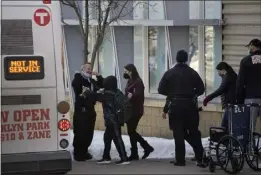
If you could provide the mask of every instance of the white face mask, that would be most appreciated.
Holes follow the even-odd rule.
[[[92,75],[83,71],[82,70],[82,75],[87,78],[91,78]]]

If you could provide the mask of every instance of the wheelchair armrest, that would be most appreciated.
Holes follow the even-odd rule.
[[[212,130],[219,130],[223,132],[227,131],[226,130],[226,128],[224,127],[210,127],[209,129],[210,133]]]

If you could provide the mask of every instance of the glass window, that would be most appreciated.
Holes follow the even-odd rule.
[[[102,76],[107,77],[105,76],[115,75],[115,72],[113,64],[114,64],[114,53],[112,39],[111,31],[109,27],[108,27],[106,32],[105,35],[102,45],[100,47],[99,54],[99,58],[98,62],[99,66],[99,71]]]
[[[204,0],[206,1],[189,1],[189,19],[221,19],[221,9],[222,7],[221,2],[220,0],[214,1],[208,1]]]
[[[205,55],[205,75],[206,91],[206,95],[208,95],[217,89],[220,85],[221,78],[219,77],[217,72],[215,68],[218,63],[222,61],[221,53],[222,53],[221,42],[222,38],[218,36],[220,35],[221,37],[221,31],[220,27],[216,26],[205,26],[205,41],[204,45]]]
[[[200,19],[200,5],[203,4],[199,1],[189,1],[189,19]]]
[[[144,20],[149,19],[154,20],[165,19],[164,6],[164,2],[162,1],[135,1],[133,7],[134,5],[134,19],[139,20]]]
[[[213,56],[214,36],[213,26],[206,26],[205,29],[205,42],[204,46],[205,54],[205,66],[206,90],[206,94],[211,94],[209,93],[213,92],[214,86],[214,72],[215,72]]]
[[[101,2],[101,3],[102,17],[103,15],[102,21],[105,19],[106,11],[109,7],[109,3],[108,0],[105,0]],[[108,19],[110,18],[110,14],[109,12]]]
[[[198,39],[198,27],[190,27],[189,32],[189,59],[188,63],[190,66],[192,68],[198,72],[199,74],[199,56]]]
[[[153,20],[164,19],[165,19],[164,16],[165,18],[164,7],[164,2],[162,1],[148,1],[149,3],[149,19]]]
[[[163,27],[148,27],[148,45],[149,69],[149,92],[152,93],[157,93],[157,91],[158,85],[165,71],[166,64],[166,60],[165,55],[166,57],[165,46],[165,28]]]
[[[217,0],[215,1],[204,1],[205,3],[205,19],[221,19],[221,11],[222,5],[220,0],[219,1]]]
[[[218,88],[220,84],[220,78],[215,68],[218,63],[222,60],[221,54],[222,52],[222,48],[221,44],[222,40],[221,35],[221,28],[218,26],[206,26],[204,27],[202,32],[199,32],[199,27],[197,27],[191,26],[189,32],[189,47],[190,45],[189,56],[190,61],[189,64],[191,68],[192,68],[200,74],[203,73],[206,75],[202,78],[205,84],[206,90],[205,94],[208,95]],[[204,54],[199,53],[202,52],[204,52]],[[203,40],[200,38],[202,36]],[[204,47],[199,47],[199,46],[203,46]]]
[[[134,29],[134,64],[136,67],[138,72],[141,77],[143,76],[143,68],[144,70],[143,65],[144,67],[143,60],[144,62],[143,56],[144,58],[143,53],[144,55],[143,48],[143,27],[137,26],[135,26]]]
[[[148,17],[148,10],[147,5],[148,7],[148,2],[144,1],[135,1],[133,4],[133,9],[134,7],[133,12],[134,16],[133,18],[137,20],[147,19]]]

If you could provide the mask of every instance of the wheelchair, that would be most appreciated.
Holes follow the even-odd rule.
[[[261,109],[261,105],[257,104],[250,104],[248,105],[228,105],[228,128],[218,127],[210,127],[209,132],[210,132],[209,145],[206,151],[205,157],[207,160],[210,173],[211,172],[215,172],[216,166],[220,166],[222,170],[229,174],[236,174],[243,170],[245,160],[250,168],[255,171],[261,171],[261,134],[254,132],[253,125],[254,117],[256,118],[260,109]]]

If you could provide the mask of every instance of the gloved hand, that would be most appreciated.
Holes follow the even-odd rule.
[[[166,115],[168,114],[163,112],[162,114],[162,118],[165,119],[168,117]]]
[[[207,105],[210,100],[208,96],[204,98],[206,99],[203,100],[203,105],[206,106],[207,106]]]

